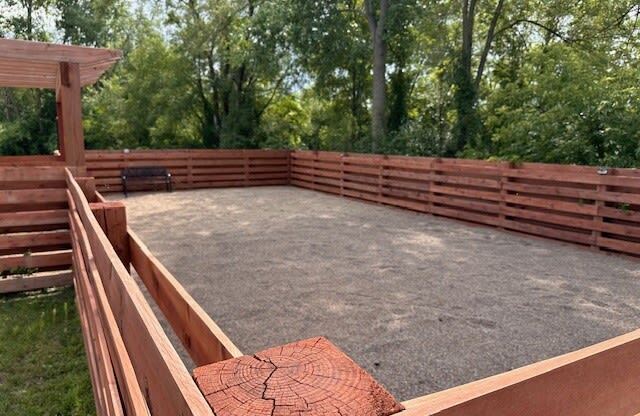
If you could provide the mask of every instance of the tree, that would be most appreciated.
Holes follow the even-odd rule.
[[[314,108],[311,112],[312,124],[316,125],[315,130],[322,133],[323,140],[310,140],[310,147],[322,144],[326,148],[338,149],[347,152],[356,150],[369,151],[371,147],[368,130],[369,118],[366,106],[370,91],[370,80],[371,60],[369,34],[361,3],[353,0],[340,1],[308,0],[289,0],[287,8],[290,14],[289,20],[297,23],[290,27],[291,33],[290,37],[297,64],[300,68],[304,92],[302,96]]]
[[[276,19],[280,16],[273,12],[276,2],[268,1],[218,0],[212,1],[191,0],[183,2],[170,2],[169,22],[177,29],[175,41],[177,48],[191,64],[194,97],[200,104],[198,115],[201,126],[201,135],[206,147],[256,147],[261,117],[283,85],[287,76],[287,60],[291,58],[282,47],[282,34],[278,26],[283,22]]]
[[[455,100],[457,112],[457,120],[454,140],[449,150],[452,155],[460,151],[470,142],[474,139],[479,132],[480,121],[477,114],[477,107],[478,91],[485,71],[487,59],[493,45],[496,27],[504,9],[505,0],[498,0],[492,15],[484,40],[477,69],[474,76],[473,70],[474,44],[474,36],[477,26],[478,0],[463,0],[461,12],[462,18],[461,30],[462,38],[460,53],[455,71],[455,78],[456,89]]]
[[[364,0],[365,11],[371,35],[371,39],[373,55],[373,85],[372,89],[373,93],[371,110],[372,130],[372,143],[371,150],[375,153],[378,147],[379,142],[385,138],[386,130],[386,80],[387,48],[386,31],[387,17],[390,5],[390,0]]]

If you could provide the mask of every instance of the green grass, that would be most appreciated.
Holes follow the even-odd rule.
[[[0,296],[0,415],[5,416],[31,415],[56,416],[78,416],[95,415],[95,409],[77,309],[75,305],[73,289],[69,288],[28,296]]]

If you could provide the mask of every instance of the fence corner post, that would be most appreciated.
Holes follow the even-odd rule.
[[[130,271],[131,256],[129,242],[127,227],[126,206],[121,202],[114,201],[110,202],[91,203],[90,207],[98,222],[127,270]]]
[[[91,177],[75,177],[75,179],[78,184],[89,202],[97,202],[96,191],[96,183],[95,178]]]

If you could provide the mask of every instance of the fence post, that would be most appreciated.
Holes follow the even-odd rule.
[[[108,239],[111,243],[122,262],[128,271],[130,271],[130,251],[127,227],[126,208],[123,202],[111,202],[91,203],[90,206],[93,213]]]
[[[426,211],[429,215],[433,213],[433,196],[432,187],[433,181],[432,179],[435,174],[435,159],[431,158],[430,157],[428,165],[428,176],[429,178],[426,182],[426,192],[425,194],[427,199],[426,204]]]
[[[75,179],[78,184],[89,202],[96,202],[96,185],[95,178],[91,177],[75,177]]]
[[[287,155],[288,164],[287,179],[287,183],[286,181],[287,186],[290,186],[292,181],[292,168],[293,158],[292,156],[293,152],[292,150],[288,150]]]
[[[344,196],[344,154],[340,154],[340,196]]]
[[[512,162],[499,162],[499,173],[500,177],[499,181],[500,191],[499,216],[499,228],[504,229],[506,224],[506,218],[507,198],[508,190],[506,189],[506,185],[509,180],[508,171],[512,166]]]
[[[194,187],[193,184],[193,159],[190,153],[187,159],[187,185],[190,190]]]
[[[592,232],[592,240],[593,238],[592,248],[595,250],[600,250],[600,239],[602,232],[601,233],[603,222],[602,209],[606,205],[602,197],[605,192],[607,192],[607,185],[599,184],[597,186],[597,194],[598,198],[595,202],[596,210],[596,214],[593,218],[594,222],[594,226]]]
[[[242,152],[243,156],[244,168],[244,185],[246,188],[249,184],[249,157],[244,149]]]
[[[377,199],[377,203],[380,204],[382,203],[382,182],[383,176],[384,162],[387,158],[386,154],[385,156],[384,156],[380,159],[378,168],[377,189],[378,198]]]
[[[315,176],[316,165],[316,161],[318,157],[318,152],[314,151],[313,155],[314,155],[313,159],[311,159],[311,185],[312,185],[311,189],[316,189]]]

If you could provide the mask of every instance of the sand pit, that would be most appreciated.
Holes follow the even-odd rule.
[[[246,354],[322,334],[350,355],[401,400],[451,387],[584,347],[640,327],[640,261],[592,251],[575,246],[346,199],[290,187],[188,191],[172,193],[135,194],[126,199],[130,224],[155,254]]]

